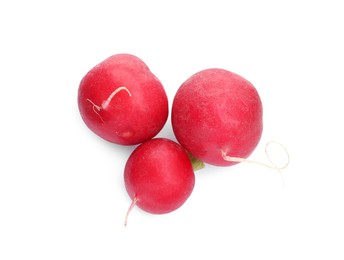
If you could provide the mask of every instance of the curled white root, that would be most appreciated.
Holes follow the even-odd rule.
[[[227,161],[232,162],[243,162],[256,164],[260,165],[273,169],[281,170],[286,168],[288,166],[290,159],[289,154],[287,150],[281,143],[274,141],[269,141],[265,146],[265,153],[270,163],[271,164],[269,164],[262,162],[257,161],[244,158],[235,157],[229,156],[222,150],[221,149],[222,158]],[[277,144],[284,150],[287,157],[287,161],[284,165],[280,166],[277,166],[271,159],[268,151],[268,147],[272,144]]]
[[[102,109],[106,109],[110,103],[112,99],[116,94],[122,90],[125,90],[131,98],[131,96],[132,96],[130,92],[126,87],[122,86],[123,87],[120,87],[114,90],[107,99],[107,100],[104,101],[101,106]]]
[[[103,101],[101,106],[95,104],[94,102],[87,98],[86,100],[92,104],[93,106],[93,110],[101,119],[104,122],[99,112],[103,109],[103,110],[107,108],[115,95],[119,92],[123,90],[125,90],[131,98],[131,93],[126,87],[122,86],[123,87],[119,87],[113,91],[105,101]]]
[[[288,152],[286,148],[280,143],[275,141],[269,141],[265,146],[265,152],[266,156],[270,163],[266,163],[249,159],[236,157],[228,156],[225,151],[221,150],[221,154],[223,159],[230,162],[238,162],[238,163],[242,162],[255,164],[263,166],[269,168],[278,170],[279,174],[281,175],[283,184],[283,189],[284,187],[284,179],[281,170],[285,169],[289,164],[290,161],[290,157]],[[271,158],[268,151],[268,147],[273,144],[276,144],[280,146],[284,151],[286,155],[287,159],[286,163],[280,166],[276,165],[276,164]]]

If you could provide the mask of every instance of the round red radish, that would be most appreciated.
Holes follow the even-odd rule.
[[[185,150],[178,144],[171,140],[163,138],[156,138],[145,142],[137,147],[130,156],[125,166],[124,175],[125,186],[128,193],[133,202],[132,206],[136,205],[145,211],[150,213],[159,214],[168,213],[175,210],[184,204],[190,195],[194,187],[195,181],[195,177],[191,162]]]
[[[154,137],[162,128],[166,122],[168,115],[168,102],[166,94],[162,84],[141,59],[133,55],[127,54],[117,54],[108,58],[94,67],[85,75],[81,81],[78,92],[78,105],[82,118],[87,126],[95,133],[99,136],[111,142],[124,145],[132,145],[141,143]]]
[[[257,91],[251,83],[239,75],[223,69],[213,68],[201,71],[193,75],[181,85],[175,96],[172,107],[172,126],[176,137],[182,146],[194,156],[206,163],[221,166],[228,166],[237,163],[232,157],[241,158],[247,158],[253,151],[259,142],[262,133],[263,125],[262,117],[263,113],[261,100]]]

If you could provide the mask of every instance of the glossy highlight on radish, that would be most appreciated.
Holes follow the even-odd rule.
[[[173,100],[171,117],[173,130],[177,139],[183,147],[195,157],[206,163],[221,166],[229,166],[241,162],[238,160],[231,160],[231,158],[246,158],[254,151],[260,140],[263,128],[263,111],[261,99],[255,87],[247,80],[239,75],[223,69],[215,68],[211,68],[198,72],[185,81],[178,90]]]
[[[156,138],[147,141],[137,147],[130,156],[125,166],[124,175],[124,180],[126,189],[132,201],[126,217],[125,223],[126,225],[129,213],[135,205],[147,212],[155,214],[163,214],[171,212],[182,206],[192,193],[195,183],[195,177],[191,162],[185,150],[180,145],[173,141],[165,138]]]
[[[166,94],[162,84],[156,76],[152,73],[144,62],[136,56],[129,54],[116,54],[104,60],[89,71],[83,78],[80,83],[78,91],[78,105],[81,116],[87,127],[99,136],[108,141],[123,145],[133,145],[141,143],[152,138],[159,133],[166,122],[168,115],[168,102]]]

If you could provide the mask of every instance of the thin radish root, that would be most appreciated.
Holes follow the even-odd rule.
[[[131,204],[126,214],[124,225],[125,226],[127,226],[128,218],[131,211],[134,207],[136,204],[138,200],[136,196],[133,198],[133,199]]]
[[[122,86],[123,87],[120,87],[114,90],[107,99],[103,102],[101,107],[103,108],[101,109],[106,109],[114,96],[119,92],[122,90],[125,90],[131,98],[131,96],[132,96],[130,92],[126,87]]]
[[[229,156],[222,150],[221,149],[222,158],[227,161],[234,162],[240,162],[251,163],[260,165],[273,169],[281,170],[286,168],[289,164],[290,159],[289,154],[287,150],[281,143],[274,141],[269,141],[265,146],[265,153],[270,163],[271,164],[269,164],[262,162],[257,161],[244,158],[235,157]],[[284,165],[280,166],[277,166],[270,157],[268,150],[268,147],[272,144],[276,144],[280,146],[285,152],[287,157],[287,161]]]
[[[103,101],[102,105],[100,106],[95,104],[94,102],[87,98],[87,101],[91,103],[93,106],[93,108],[94,112],[98,114],[97,111],[100,111],[102,109],[106,109],[109,105],[111,101],[116,94],[122,90],[125,90],[131,98],[131,93],[126,87],[122,86],[114,90],[107,99],[108,100]]]
[[[271,168],[281,170],[286,168],[289,164],[290,160],[290,157],[288,151],[285,146],[284,146],[280,143],[276,141],[269,141],[265,146],[265,152],[266,156],[270,162],[273,167]],[[269,155],[268,148],[268,147],[273,144],[276,144],[280,146],[284,151],[287,159],[285,164],[281,166],[277,166],[273,161]]]
[[[91,103],[93,105],[92,109],[93,108],[94,113],[96,113],[102,121],[104,124],[104,121],[100,114],[99,113],[100,109],[101,111],[101,107],[97,105],[89,99],[86,100]]]
[[[120,87],[119,87],[112,92],[108,98],[104,101],[103,102],[101,106],[95,104],[94,102],[87,98],[86,100],[92,104],[93,106],[93,110],[100,118],[103,122],[104,124],[104,121],[100,114],[99,113],[102,109],[106,109],[109,105],[111,101],[116,94],[122,90],[125,90],[131,98],[131,93],[126,87],[122,86]]]
[[[223,150],[221,151],[222,155],[222,158],[227,161],[234,162],[242,162],[255,164],[278,170],[279,173],[282,179],[282,185],[284,190],[285,185],[283,176],[281,170],[285,169],[289,164],[290,160],[290,158],[289,154],[287,150],[281,143],[274,141],[269,141],[265,146],[265,153],[270,163],[270,164],[253,160],[251,160],[244,158],[232,157],[227,155]],[[276,144],[280,146],[284,151],[287,157],[287,159],[286,163],[281,166],[277,166],[276,164],[271,158],[268,151],[268,147],[272,145],[272,144]]]

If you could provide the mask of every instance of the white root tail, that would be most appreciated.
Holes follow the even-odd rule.
[[[265,146],[265,153],[270,163],[270,164],[258,161],[242,158],[228,156],[223,150],[221,151],[222,155],[222,158],[227,161],[234,162],[242,162],[255,164],[278,170],[279,173],[282,179],[282,186],[284,190],[285,185],[283,176],[281,170],[285,169],[289,164],[290,159],[289,154],[287,150],[281,143],[274,141],[269,141]],[[284,151],[287,157],[287,160],[285,164],[281,166],[277,166],[270,157],[268,150],[268,147],[272,144],[276,144],[280,146]]]
[[[99,116],[103,123],[105,122],[99,113],[102,109],[106,109],[109,105],[115,95],[119,92],[123,90],[125,90],[131,98],[131,96],[132,96],[130,92],[126,87],[122,86],[114,90],[105,101],[103,101],[101,106],[95,104],[94,102],[87,98],[86,100],[92,104],[93,106],[93,111]]]
[[[240,162],[251,163],[260,165],[273,169],[281,170],[286,168],[289,164],[290,159],[289,154],[287,150],[281,143],[274,141],[269,141],[265,146],[265,153],[270,163],[271,164],[269,164],[262,162],[248,159],[244,158],[235,157],[229,156],[223,150],[221,151],[222,157],[225,160],[231,162]],[[268,147],[272,144],[277,144],[284,150],[287,157],[287,161],[284,165],[280,166],[277,166],[271,159],[268,151]]]
[[[123,87],[120,87],[114,90],[107,99],[107,100],[104,101],[101,106],[102,109],[106,109],[110,103],[113,97],[119,92],[123,90],[125,90],[131,98],[131,96],[132,96],[130,92],[126,87],[122,86]]]
[[[92,102],[90,99],[85,99],[89,102],[94,106],[92,108],[95,114],[97,114],[104,124],[104,121],[100,114],[99,113],[99,112],[101,109],[102,108]]]
[[[125,226],[127,226],[128,218],[131,211],[135,206],[138,200],[136,196],[133,198],[133,199],[131,204],[126,214],[124,225]]]

